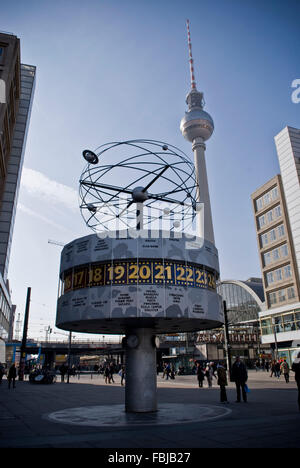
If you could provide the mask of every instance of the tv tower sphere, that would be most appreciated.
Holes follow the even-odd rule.
[[[211,136],[214,130],[214,124],[212,119],[210,115],[199,106],[193,106],[187,111],[181,121],[180,125],[180,129],[183,135],[189,142],[193,142],[196,138],[200,138],[204,141],[208,140]],[[198,95],[203,93],[200,93],[197,91]],[[189,95],[187,101],[188,104]]]
[[[185,115],[180,124],[180,129],[184,137],[189,141],[193,143],[198,139],[198,143],[202,141],[203,143],[210,138],[214,130],[214,124],[210,115],[203,110],[204,104],[203,93],[197,90],[195,80],[191,38],[189,24],[189,20],[187,20],[188,45],[189,51],[190,74],[191,82],[191,89],[187,96],[186,101],[188,106],[188,110]]]

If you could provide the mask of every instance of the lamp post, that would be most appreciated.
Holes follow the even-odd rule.
[[[24,375],[26,356],[26,351],[27,333],[28,329],[29,311],[30,305],[31,289],[32,288],[28,287],[27,292],[26,306],[25,313],[23,331],[23,335],[20,352],[21,356],[20,359],[19,376],[19,380],[22,381],[24,380]]]
[[[67,379],[67,383],[69,383],[70,370],[71,358],[71,347],[72,337],[72,333],[70,330],[69,334],[68,351],[68,366]]]
[[[278,345],[277,341],[276,324],[275,317],[272,317],[273,332],[274,336],[275,344],[275,358],[277,362],[278,359]]]
[[[226,359],[229,376],[230,382],[231,380],[231,347],[229,341],[229,326],[228,321],[227,310],[226,301],[223,301],[224,319],[224,339],[225,343]]]

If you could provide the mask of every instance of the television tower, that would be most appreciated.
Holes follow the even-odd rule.
[[[206,148],[205,141],[210,138],[214,130],[214,124],[210,115],[203,110],[204,104],[203,93],[197,90],[194,73],[194,69],[190,31],[189,24],[189,20],[187,20],[187,28],[191,85],[191,89],[186,98],[186,102],[188,106],[188,110],[180,123],[180,129],[183,135],[188,141],[192,142],[192,149],[194,153],[194,161],[198,186],[197,191],[197,201],[204,204],[204,219],[203,223],[199,223],[199,236],[215,244],[214,235],[208,184],[205,157],[205,150]]]

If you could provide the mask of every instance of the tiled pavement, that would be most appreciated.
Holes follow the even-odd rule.
[[[47,419],[47,414],[66,409],[91,406],[102,406],[106,410],[113,405],[124,404],[124,387],[120,387],[119,376],[115,377],[116,383],[106,386],[102,377],[71,378],[70,384],[58,382],[53,385],[32,385],[27,382],[17,382],[17,388],[9,390],[5,379],[0,387],[0,447],[29,447],[124,448],[162,448],[177,449],[184,448],[267,447],[300,447],[300,413],[297,406],[297,388],[292,376],[290,384],[286,384],[282,376],[279,381],[262,372],[249,372],[249,385],[251,390],[248,403],[235,404],[235,393],[234,384],[230,384],[228,391],[230,414],[216,420],[191,422],[182,424],[174,424],[171,417],[167,424],[140,426],[131,425],[94,427],[56,423]],[[212,389],[198,389],[195,376],[177,377],[175,381],[166,381],[158,376],[158,405],[172,404],[175,411],[182,411],[183,404],[187,409],[192,404],[222,406],[219,402],[219,389],[215,383]]]

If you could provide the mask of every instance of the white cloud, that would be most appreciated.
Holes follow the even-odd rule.
[[[44,222],[56,228],[66,231],[68,231],[63,225],[56,223],[49,219],[49,218],[42,215],[38,213],[27,207],[21,203],[18,203],[18,210],[19,210],[28,215],[36,218],[43,222]]]
[[[56,205],[67,208],[75,212],[78,212],[78,195],[76,190],[70,187],[50,179],[42,173],[38,171],[24,167],[22,172],[21,187],[27,191],[31,195],[44,199],[44,200]]]

